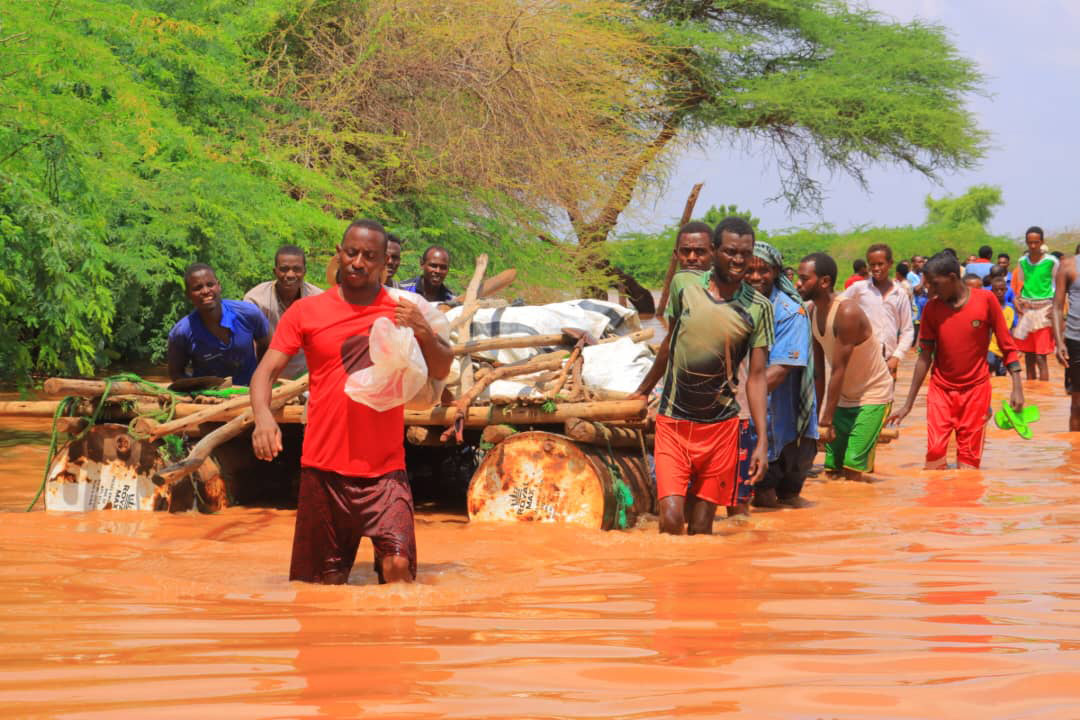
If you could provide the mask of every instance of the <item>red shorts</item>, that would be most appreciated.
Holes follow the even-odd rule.
[[[1053,331],[1051,327],[1045,327],[1030,333],[1023,339],[1016,339],[1015,341],[1020,352],[1044,355],[1054,354],[1055,350],[1055,344],[1053,336]]]
[[[376,572],[382,582],[381,559],[385,556],[399,555],[408,558],[412,577],[416,576],[416,550],[413,499],[405,470],[400,470],[375,478],[350,477],[327,471],[306,467],[302,470],[289,580],[317,583],[343,583],[347,581],[362,536],[370,538],[374,547]]]
[[[946,453],[950,436],[955,430],[958,463],[976,468],[980,466],[985,438],[985,432],[991,400],[991,384],[988,379],[970,388],[962,390],[950,390],[943,387],[931,378],[927,395],[926,407],[928,443],[926,458],[927,467],[943,467],[946,463]]]
[[[686,420],[680,420],[657,415],[654,448],[657,483],[657,498],[691,495],[717,505],[730,506],[737,503],[737,474],[739,450],[739,421],[737,417],[714,423],[702,423]]]

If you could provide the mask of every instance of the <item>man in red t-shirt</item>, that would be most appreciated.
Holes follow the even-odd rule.
[[[978,468],[981,460],[991,398],[991,389],[987,360],[991,331],[995,336],[1012,379],[1011,407],[1019,414],[1024,402],[1020,373],[1019,354],[996,297],[985,289],[968,287],[960,277],[960,266],[955,256],[939,252],[924,265],[924,278],[934,296],[923,309],[919,339],[920,352],[914,370],[911,386],[905,404],[888,419],[896,425],[910,413],[920,388],[932,363],[933,371],[927,396],[927,423],[928,443],[926,469],[945,468],[947,444],[952,431],[956,433],[958,467]]]
[[[282,316],[268,350],[252,378],[250,389],[255,426],[252,441],[256,457],[269,461],[281,451],[281,433],[270,409],[271,386],[292,356],[302,349],[306,355],[310,378],[310,396],[301,463],[302,473],[289,580],[334,584],[347,582],[361,537],[371,537],[375,550],[375,568],[382,582],[412,581],[417,573],[412,494],[405,474],[403,405],[380,413],[349,398],[344,391],[349,374],[372,365],[368,350],[370,332],[375,319],[385,317],[413,330],[432,377],[440,380],[448,374],[453,357],[450,346],[433,331],[416,304],[392,298],[380,283],[386,261],[387,232],[373,220],[356,220],[348,228],[338,249],[341,282],[322,294],[297,299]]]

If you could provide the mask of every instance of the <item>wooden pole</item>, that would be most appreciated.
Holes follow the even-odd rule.
[[[515,268],[510,268],[499,273],[483,282],[478,292],[478,297],[483,298],[487,297],[504,289],[514,282],[516,278],[517,272]]]
[[[242,413],[203,437],[191,450],[185,459],[161,470],[154,476],[165,482],[172,482],[197,470],[217,447],[240,434],[253,423],[253,410],[248,406]],[[285,392],[283,387],[278,389],[283,391],[271,397],[270,406],[271,410],[281,408],[291,398],[299,395],[307,389],[306,374],[302,383],[296,382]]]
[[[640,430],[626,426],[610,425],[599,426],[597,423],[579,418],[569,418],[565,424],[565,434],[574,441],[593,445],[606,446],[609,442],[612,447],[628,447],[639,448],[641,442],[639,435]]]
[[[656,315],[662,324],[667,327],[664,314],[669,297],[671,283],[678,266],[677,255],[673,252],[666,274],[660,298],[657,306]],[[691,220],[699,193],[704,183],[699,183],[694,185],[687,200],[679,226],[680,228]]]
[[[44,392],[49,395],[95,397],[102,395],[105,391],[107,382],[99,380],[54,377],[46,380],[43,385]],[[114,394],[149,396],[166,396],[172,394],[163,387],[155,389],[138,383],[127,381],[113,381],[109,387],[110,397]]]
[[[471,319],[477,309],[477,294],[480,288],[488,263],[488,254],[482,254],[477,257],[473,275],[467,287],[463,308],[459,320],[464,319],[459,334],[462,343],[467,345],[471,336]],[[466,393],[473,384],[473,375],[472,360],[469,354],[465,353],[460,359],[460,393]]]
[[[552,412],[546,412],[543,406],[500,406],[470,407],[464,415],[464,427],[482,427],[495,424],[561,424],[571,418],[606,420],[629,420],[645,418],[646,402],[642,399],[573,403],[558,403]],[[422,410],[405,410],[405,425],[436,425],[445,427],[453,422],[458,412],[457,408],[440,406]]]
[[[182,416],[172,421],[158,425],[149,431],[152,439],[168,434],[182,431],[189,427],[205,422],[216,421],[226,418],[231,410],[250,407],[250,398],[247,394],[220,404],[209,406],[201,406],[202,410],[187,416]],[[306,373],[300,378],[287,382],[273,390],[271,394],[271,405],[278,397],[285,397],[290,398],[300,394],[308,388],[308,377]]]

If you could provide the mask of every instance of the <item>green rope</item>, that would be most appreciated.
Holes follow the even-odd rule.
[[[635,498],[631,489],[623,479],[621,471],[614,460],[614,452],[611,443],[611,433],[607,427],[599,422],[593,420],[593,424],[604,436],[606,441],[608,453],[606,464],[613,481],[612,483],[616,505],[616,511],[615,528],[620,529],[628,529],[629,523],[628,510],[633,506]]]
[[[115,382],[127,382],[134,383],[166,399],[167,406],[156,412],[137,415],[129,422],[128,431],[134,439],[145,439],[149,435],[135,431],[134,427],[139,418],[148,417],[158,422],[166,422],[172,419],[177,404],[183,396],[165,387],[147,380],[134,373],[126,372],[110,376],[104,379],[105,388],[97,405],[89,417],[84,417],[85,427],[73,436],[72,440],[78,440],[84,437],[99,421]],[[54,460],[59,443],[59,435],[58,426],[60,417],[73,411],[81,398],[69,395],[59,402],[53,418],[48,456],[40,487],[26,511],[31,512],[43,494],[47,485],[49,471]],[[175,436],[166,436],[164,447],[177,454],[182,453],[182,439]]]
[[[68,408],[68,406],[74,404],[77,398],[71,397],[65,397],[59,402],[53,418],[52,429],[47,461],[45,465],[45,469],[40,486],[30,505],[27,507],[26,512],[31,512],[39,499],[40,499],[46,488],[49,471],[56,454],[57,446],[58,432],[57,427],[59,419]]]

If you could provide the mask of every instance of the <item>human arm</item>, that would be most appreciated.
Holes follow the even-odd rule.
[[[824,428],[822,435],[827,442],[833,438],[832,419],[837,406],[847,367],[855,347],[873,335],[873,331],[863,311],[854,303],[843,303],[836,313],[834,327],[835,342],[830,365],[831,373],[824,395],[824,401],[820,415],[819,428]]]
[[[666,369],[670,352],[670,344],[671,334],[669,333],[661,343],[655,357],[652,365],[644,378],[641,382],[636,390],[628,396],[628,400],[639,397],[647,398]]]
[[[826,363],[823,348],[815,338],[812,342],[814,357],[814,369],[815,391],[817,407],[821,408],[824,400],[825,380],[826,376],[825,367]]]
[[[746,390],[751,418],[755,428],[762,429],[766,427],[766,399],[767,395],[765,369],[769,349],[763,347],[751,348]],[[748,481],[750,485],[756,484],[764,474],[768,464],[768,448],[767,433],[759,430],[757,443],[751,458]]]
[[[185,344],[181,338],[175,337],[171,332],[168,339],[167,352],[168,373],[171,380],[175,381],[186,376],[186,370],[189,359]]]
[[[1021,412],[1024,401],[1022,384],[1020,380],[1021,367],[1019,362],[1020,354],[1015,341],[1010,332],[1002,310],[996,301],[986,303],[989,310],[989,321],[1003,358],[1012,380],[1012,388],[1009,403],[1016,412]]]
[[[769,364],[765,370],[765,376],[767,388],[769,394],[782,384],[791,371],[797,368],[792,366],[776,364]]]
[[[432,329],[419,307],[415,303],[399,298],[395,311],[395,322],[398,326],[411,328],[427,364],[429,377],[438,380],[444,379],[448,376],[453,359],[453,352],[448,342]]]
[[[252,436],[252,446],[256,457],[261,460],[270,461],[283,449],[281,432],[270,408],[272,386],[290,360],[290,355],[276,349],[268,349],[256,369],[249,386],[249,393],[254,421],[254,428]]]
[[[912,309],[910,298],[906,296],[906,291],[903,296],[903,301],[896,304],[898,309],[898,323],[899,335],[897,347],[888,360],[889,368],[894,375],[899,364],[912,346],[915,339]]]
[[[269,347],[271,336],[268,334],[260,338],[256,338],[254,341],[256,359],[261,361]]]
[[[1075,268],[1075,259],[1073,258],[1060,263],[1056,274],[1054,296],[1052,308],[1052,325],[1056,348],[1055,356],[1062,365],[1067,367],[1069,362],[1068,353],[1064,340],[1063,331],[1066,296],[1067,289],[1072,280],[1069,276]]]
[[[913,407],[915,400],[929,370],[932,361],[934,342],[920,340],[920,351],[917,357],[907,398],[904,405],[899,409],[893,411],[887,420],[887,424],[899,425],[910,412]]]
[[[1014,307],[1018,315],[1022,315],[1025,309],[1025,302],[1022,296],[1022,292],[1024,280],[1024,275],[1022,267],[1022,263],[1018,263],[1013,272],[1013,283],[1012,283],[1014,294]]]

